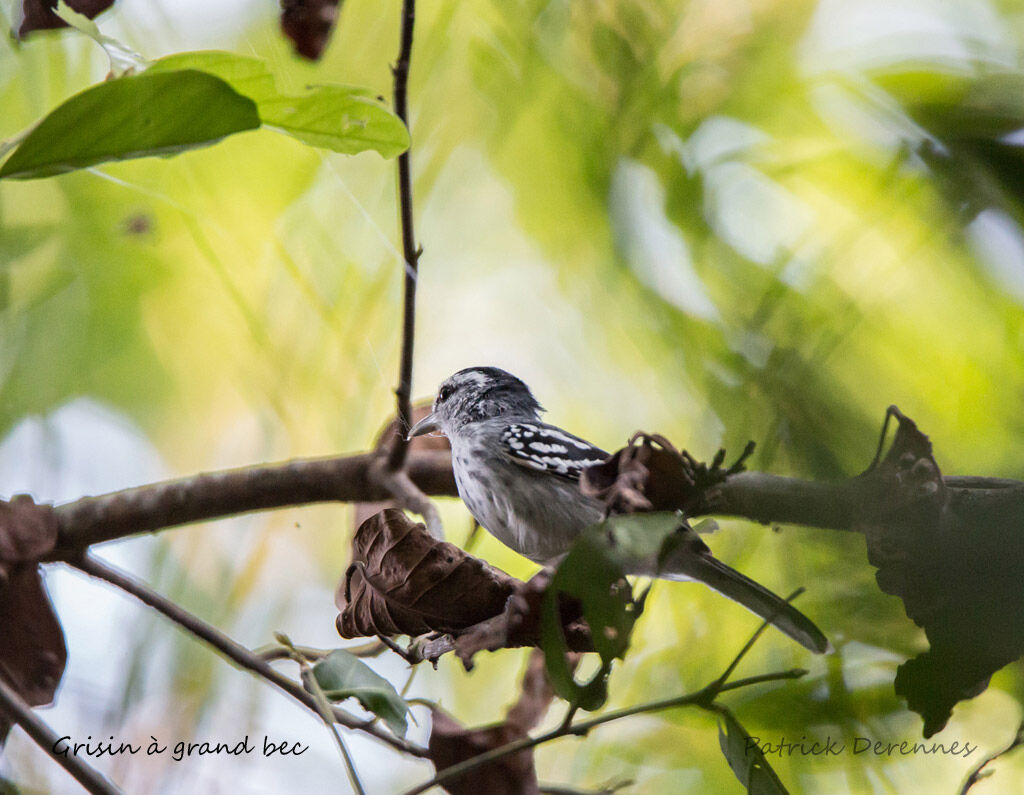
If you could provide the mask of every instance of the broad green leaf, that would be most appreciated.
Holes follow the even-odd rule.
[[[404,124],[367,89],[341,85],[320,85],[310,87],[300,95],[286,95],[277,90],[274,77],[266,63],[260,59],[221,51],[198,51],[172,55],[154,62],[147,73],[172,71],[185,68],[201,70],[220,77],[238,91],[256,101],[264,124],[308,144],[346,154],[374,150],[386,158],[394,157],[409,147],[409,136]]]
[[[335,650],[312,668],[318,683],[328,699],[338,701],[351,697],[356,698],[364,708],[381,718],[396,735],[404,737],[407,727],[408,706],[390,683],[353,655],[343,650]]]
[[[277,96],[274,78],[266,62],[256,57],[245,56],[223,51],[209,50],[173,54],[154,61],[146,70],[147,74],[169,73],[189,69],[194,69],[214,75],[227,83],[237,92],[252,99],[258,105],[262,102]]]
[[[0,178],[30,179],[54,175],[104,162],[157,155],[169,155],[211,144],[232,133],[257,128],[260,122],[255,104],[215,76],[194,69],[170,73],[129,76],[96,85],[69,99],[45,117],[25,139],[0,169]]]
[[[260,111],[265,123],[309,144],[347,154],[373,150],[386,158],[395,157],[409,147],[408,131],[397,116],[361,89],[342,86],[323,85],[311,88],[305,95],[297,97],[282,97],[261,103]]]
[[[751,795],[787,795],[787,790],[769,764],[757,743],[757,738],[753,738],[728,710],[722,709],[718,712],[722,721],[719,726],[719,741],[721,749],[736,777]]]

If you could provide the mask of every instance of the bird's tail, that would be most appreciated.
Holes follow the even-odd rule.
[[[691,579],[701,582],[730,599],[742,605],[779,629],[812,652],[823,653],[831,648],[827,638],[813,622],[789,603],[751,579],[713,557],[708,551],[694,555],[691,549],[687,554],[670,555],[668,560],[663,562],[657,576],[671,580]]]

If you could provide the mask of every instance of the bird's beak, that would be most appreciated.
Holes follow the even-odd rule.
[[[406,438],[408,440],[431,432],[440,430],[440,426],[434,411],[432,412],[415,424],[409,431]]]

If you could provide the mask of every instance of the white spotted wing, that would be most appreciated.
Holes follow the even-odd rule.
[[[606,452],[588,442],[551,425],[539,423],[512,423],[503,431],[501,440],[506,452],[515,463],[535,470],[549,472],[577,481],[583,468],[604,462],[609,456]]]

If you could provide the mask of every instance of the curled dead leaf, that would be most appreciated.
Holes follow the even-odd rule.
[[[64,671],[67,653],[63,632],[45,588],[38,564],[24,564],[11,567],[5,580],[0,583],[0,615],[3,619],[0,634],[0,676],[31,706],[39,706],[51,703]],[[0,744],[8,728],[0,716]]]
[[[51,703],[64,670],[67,653],[62,629],[49,599],[36,561],[52,551],[56,543],[58,526],[55,512],[51,505],[37,505],[29,495],[17,495],[10,502],[0,501],[0,647],[0,677],[10,684],[29,705],[36,706]],[[6,731],[0,726],[0,741]]]
[[[340,633],[345,638],[403,634],[414,636],[430,632],[457,632],[501,613],[519,581],[464,552],[452,544],[432,538],[423,525],[412,522],[402,511],[389,508],[367,519],[359,528],[353,540],[353,560],[335,597],[341,613],[336,622]]]
[[[583,492],[602,501],[607,507],[609,514],[680,510],[690,514],[698,512],[704,505],[707,491],[731,475],[743,470],[745,461],[754,450],[753,442],[749,443],[740,458],[729,469],[722,469],[726,451],[720,449],[710,465],[697,460],[686,451],[678,451],[664,436],[637,432],[627,445],[601,464],[587,468],[581,475],[580,486]]]

